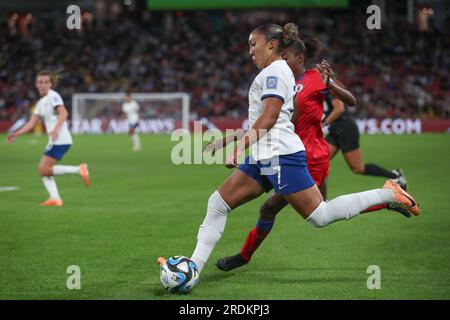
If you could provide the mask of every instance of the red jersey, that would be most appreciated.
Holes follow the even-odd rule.
[[[327,89],[320,76],[320,72],[314,69],[308,69],[296,82],[297,93],[296,97],[300,111],[300,115],[295,125],[295,133],[301,138],[306,150],[308,166],[329,161],[329,149],[322,130],[321,122],[324,110],[324,100]]]

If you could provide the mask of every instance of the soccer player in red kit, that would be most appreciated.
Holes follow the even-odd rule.
[[[294,112],[291,120],[295,126],[295,131],[305,146],[307,157],[307,165],[311,176],[321,192],[324,199],[326,199],[326,185],[325,181],[329,173],[329,147],[324,137],[321,124],[323,116],[325,95],[331,93],[346,104],[350,106],[356,105],[356,100],[351,93],[331,80],[329,65],[325,62],[313,69],[306,70],[304,61],[315,56],[320,44],[316,39],[311,39],[298,40],[290,47],[284,50],[282,55],[292,70],[296,80],[295,92],[297,92],[294,102]],[[260,215],[256,226],[250,231],[240,252],[236,255],[223,258],[218,260],[216,265],[220,270],[228,271],[247,264],[256,250],[271,230],[277,213],[281,211],[288,203],[281,194],[273,193],[260,208]],[[376,206],[366,210],[366,212],[382,209]]]
[[[324,104],[324,95],[328,90],[323,81],[320,72],[316,69],[310,69],[305,71],[297,81],[296,89],[297,93],[294,112],[292,120],[295,126],[295,131],[300,137],[306,148],[308,168],[311,175],[324,197],[324,193],[321,187],[325,179],[329,173],[329,149],[325,139],[324,140],[322,129],[320,125],[323,114],[323,108],[319,108]]]
[[[330,91],[340,99],[344,101],[350,106],[356,105],[356,100],[352,94],[337,83],[332,81],[329,77],[329,73],[328,64],[323,63],[315,68],[306,70],[300,56],[295,52],[301,52],[302,46],[298,44],[299,48],[293,48],[284,52],[284,58],[292,68],[294,75],[301,74],[297,79],[297,84],[295,89],[297,93],[292,121],[295,126],[295,132],[300,137],[306,148],[308,168],[311,175],[322,194],[325,200],[327,197],[325,180],[329,174],[330,154],[329,148],[323,134],[321,122],[323,118],[325,97]],[[318,49],[318,41],[310,38],[303,41],[305,45],[305,58],[309,59],[313,57]]]

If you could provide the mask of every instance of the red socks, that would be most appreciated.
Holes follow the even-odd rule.
[[[387,208],[387,204],[379,204],[381,205],[377,205],[370,207],[367,209],[361,212],[362,213],[366,213],[374,211],[382,210]]]
[[[275,221],[264,221],[258,220],[257,224],[249,233],[241,250],[240,254],[244,260],[249,261],[254,253],[269,233]]]

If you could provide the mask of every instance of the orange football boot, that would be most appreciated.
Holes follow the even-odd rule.
[[[42,206],[63,206],[63,201],[60,199],[49,199],[45,201],[40,204]]]
[[[87,164],[84,163],[80,165],[80,173],[81,177],[83,180],[86,186],[86,188],[89,188],[90,184],[90,182],[89,173],[87,168]]]
[[[162,257],[160,257],[157,259],[157,263],[161,266],[164,265],[164,263],[168,260]]]
[[[416,216],[420,215],[420,209],[418,204],[416,200],[412,196],[402,189],[398,183],[391,179],[388,179],[382,188],[389,189],[393,192],[394,196],[394,200],[391,205],[404,208],[403,209]]]

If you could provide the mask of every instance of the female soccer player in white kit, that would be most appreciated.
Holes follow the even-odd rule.
[[[283,27],[273,24],[263,25],[255,29],[249,36],[250,55],[258,68],[263,70],[256,76],[249,90],[249,130],[237,143],[232,154],[226,160],[226,167],[236,167],[238,158],[250,145],[252,153],[210,197],[208,201],[206,216],[199,229],[196,246],[191,258],[201,272],[215,246],[223,233],[229,211],[258,197],[273,187],[275,192],[282,195],[296,211],[314,227],[323,227],[335,221],[351,218],[373,205],[392,202],[401,204],[415,215],[419,215],[419,209],[414,199],[400,188],[394,181],[388,179],[383,188],[338,197],[328,202],[324,202],[321,193],[308,172],[305,149],[299,137],[295,134],[293,125],[290,120],[293,112],[293,99],[295,95],[295,79],[289,66],[281,57],[280,53],[283,48],[290,46],[297,36],[297,27],[291,23]],[[165,259],[160,257],[158,261],[161,265]]]
[[[136,101],[132,99],[131,93],[132,92],[128,91],[125,96],[125,101],[122,106],[122,111],[126,114],[129,126],[129,134],[131,135],[133,144],[132,150],[137,151],[141,150],[141,145],[139,136],[136,130],[139,125],[139,106]]]
[[[43,119],[49,137],[49,141],[45,151],[41,158],[38,168],[40,174],[44,185],[50,196],[49,199],[41,204],[43,206],[63,206],[63,201],[59,194],[54,175],[75,174],[80,175],[87,188],[90,184],[89,174],[86,163],[78,166],[56,165],[57,161],[61,160],[73,143],[66,121],[68,114],[61,97],[57,92],[51,89],[56,85],[56,77],[50,72],[46,71],[42,71],[38,73],[36,80],[36,87],[41,97],[36,105],[36,109],[30,120],[20,129],[12,133],[7,137],[7,141],[11,143],[19,136],[33,129],[40,118]]]

